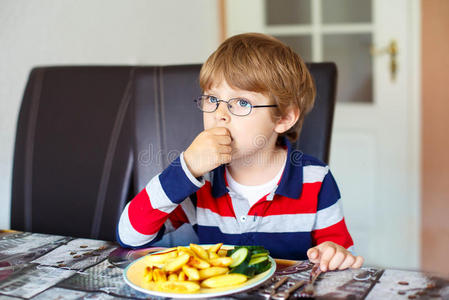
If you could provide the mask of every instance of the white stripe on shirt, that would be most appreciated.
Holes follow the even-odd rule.
[[[149,235],[145,235],[140,233],[133,228],[129,218],[128,212],[128,208],[130,204],[129,202],[125,207],[125,208],[121,215],[119,222],[118,229],[119,236],[122,243],[135,247],[143,245],[153,240],[157,235],[157,233]]]
[[[339,222],[343,219],[343,211],[341,206],[341,202],[339,199],[336,203],[324,209],[318,211],[317,213],[316,222],[314,228],[313,227],[314,230],[326,228],[335,224]]]
[[[227,217],[221,216],[207,208],[197,207],[197,219],[198,225],[203,226],[207,226],[216,227],[218,226],[223,233],[234,234],[238,234],[242,232],[235,217]]]
[[[303,183],[309,183],[322,182],[329,171],[329,167],[327,166],[322,166],[311,165],[307,166],[303,166]]]
[[[248,216],[251,222],[254,217],[256,220],[256,222],[260,222],[257,226],[257,232],[265,232],[269,233],[280,232],[278,233],[287,232],[311,232],[315,221],[316,213],[302,213],[300,214],[293,214],[271,215],[262,217],[258,217]]]
[[[159,179],[160,174],[156,175],[158,176],[153,177],[146,187],[146,191],[150,199],[151,205],[154,209],[157,209],[168,214],[172,212],[177,206],[177,204],[171,201],[166,194],[163,189]]]
[[[224,217],[206,208],[197,207],[197,211],[198,225],[203,226],[219,227],[224,234],[235,234],[247,232],[265,232],[269,233],[282,232],[310,232],[312,229],[315,221],[316,213],[294,214],[288,214],[264,216],[264,217],[248,215],[246,218],[245,224],[240,224],[236,218],[232,217]]]
[[[188,168],[186,163],[184,159],[184,152],[182,152],[180,156],[180,160],[183,171],[193,184],[194,184],[199,188],[200,188],[205,184],[205,180],[203,177],[200,181],[195,178]]]
[[[196,211],[190,198],[186,198],[181,204],[181,206],[189,222],[192,226],[196,224],[197,223],[196,218]]]

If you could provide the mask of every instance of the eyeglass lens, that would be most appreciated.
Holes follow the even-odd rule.
[[[227,107],[232,114],[241,116],[248,115],[251,111],[251,104],[247,100],[239,98],[230,99],[227,103]],[[202,111],[207,112],[211,112],[215,111],[218,107],[219,102],[226,102],[215,97],[209,96],[202,96],[198,98],[198,106]]]

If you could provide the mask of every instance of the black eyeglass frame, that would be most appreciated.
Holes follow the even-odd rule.
[[[244,98],[239,97],[237,98],[232,98],[226,101],[227,100],[218,99],[217,97],[209,95],[202,95],[197,97],[197,98],[193,100],[197,105],[197,106],[202,112],[209,113],[215,112],[218,109],[220,102],[226,103],[229,112],[234,115],[237,116],[245,116],[249,115],[252,111],[252,108],[274,107],[278,107],[277,106],[276,104],[270,105],[254,105],[248,100]],[[248,113],[244,115],[238,115],[232,112],[230,106],[229,102],[233,100],[242,100],[247,101],[250,105],[250,109]],[[199,103],[203,97],[213,97],[217,99],[216,106],[214,110],[212,111],[206,111],[202,110]]]

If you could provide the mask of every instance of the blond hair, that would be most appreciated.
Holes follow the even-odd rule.
[[[261,93],[269,97],[278,106],[273,115],[274,120],[287,114],[289,110],[298,108],[300,114],[297,122],[286,132],[281,135],[286,137],[293,142],[298,139],[305,116],[313,107],[316,92],[313,79],[301,57],[288,46],[273,37],[258,33],[246,33],[227,38],[209,57],[200,70],[199,82],[203,91],[207,90],[219,81],[224,79],[230,86],[245,90]]]

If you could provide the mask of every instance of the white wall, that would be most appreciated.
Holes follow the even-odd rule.
[[[113,64],[131,64],[135,65],[197,63],[202,63],[218,45],[218,18],[216,1],[208,0],[160,0],[38,0],[34,1],[22,0],[0,0],[0,229],[9,228],[12,167],[17,117],[25,84],[31,68],[38,65]]]

